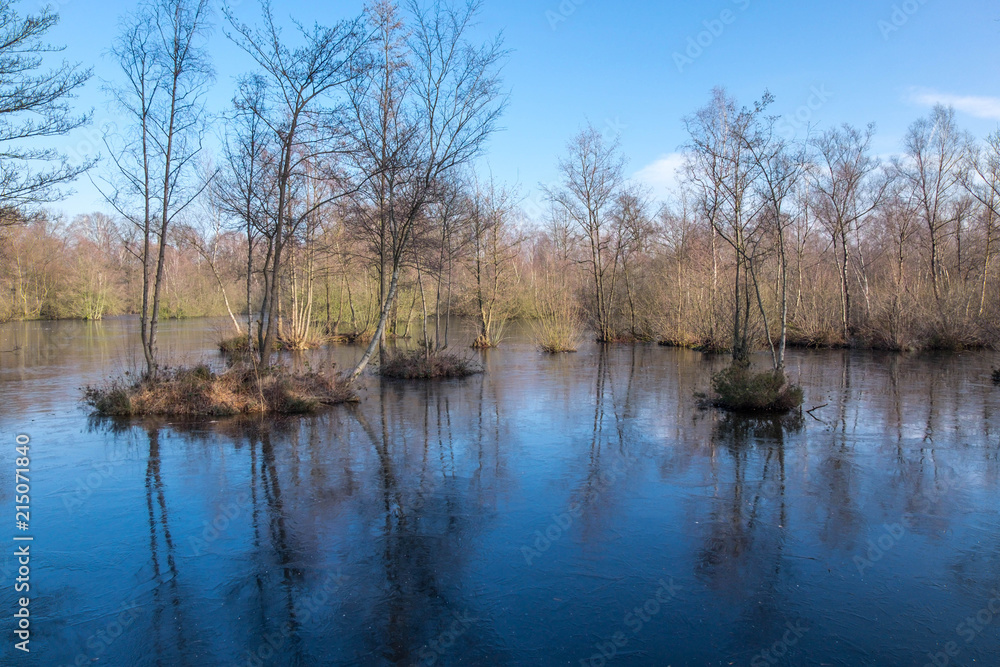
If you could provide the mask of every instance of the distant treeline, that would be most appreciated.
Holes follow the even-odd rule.
[[[1000,340],[1000,290],[995,263],[1000,205],[1000,132],[978,141],[959,128],[952,110],[941,106],[911,125],[895,158],[883,161],[872,153],[873,127],[838,126],[803,137],[782,136],[789,124],[770,114],[771,95],[745,107],[717,88],[707,105],[682,120],[688,135],[680,184],[668,202],[658,202],[626,175],[626,161],[616,140],[588,126],[570,141],[558,164],[561,182],[542,189],[550,210],[528,220],[518,191],[474,171],[508,103],[501,75],[507,55],[500,38],[469,41],[480,5],[429,0],[409,3],[373,2],[358,17],[283,32],[265,1],[252,25],[224,8],[225,33],[244,53],[248,72],[238,80],[231,109],[210,115],[204,97],[214,81],[207,37],[216,21],[207,0],[145,0],[122,20],[111,51],[119,74],[106,89],[122,123],[104,137],[110,160],[71,165],[57,153],[26,148],[7,159],[0,216],[0,319],[22,319],[139,314],[148,375],[157,374],[157,322],[164,317],[226,315],[264,363],[276,347],[306,348],[330,337],[369,342],[355,377],[385,338],[408,335],[439,351],[449,345],[448,317],[467,316],[478,322],[477,347],[496,346],[511,318],[533,319],[546,350],[568,350],[583,331],[603,342],[643,340],[730,351],[735,362],[746,362],[752,349],[770,348],[775,370],[782,369],[786,345],[854,345],[899,350],[997,345]],[[41,131],[24,110],[49,118],[45,136],[61,135],[89,121],[70,115],[64,100],[91,72],[71,66],[35,74],[47,47],[39,40],[58,18],[47,9],[35,17],[20,17],[9,0],[0,0],[0,58],[36,54],[23,71],[0,72],[0,85],[16,92],[32,80],[52,92],[3,115],[25,146]],[[43,212],[64,186],[89,168],[114,213],[54,220]],[[209,156],[204,139],[210,131],[224,137],[219,155]],[[39,175],[29,165],[46,158],[56,166]]]
[[[997,345],[1000,340],[1000,280],[995,266],[1000,195],[1000,132],[978,143],[957,128],[952,111],[940,107],[911,126],[899,157],[883,163],[869,152],[874,128],[836,127],[800,146],[769,132],[763,105],[743,109],[719,90],[708,106],[685,120],[692,135],[682,185],[671,202],[658,203],[624,177],[625,163],[614,142],[590,127],[573,139],[560,163],[565,182],[547,192],[552,212],[545,220],[526,220],[515,192],[467,173],[440,183],[402,258],[398,294],[386,328],[388,336],[426,337],[422,322],[455,314],[478,320],[483,344],[499,343],[505,322],[515,318],[570,322],[607,341],[644,340],[731,350],[735,331],[745,330],[751,348],[779,340],[784,303],[789,345],[861,345],[894,350]],[[0,313],[6,318],[83,317],[139,312],[142,270],[135,226],[98,212],[65,222],[37,215],[5,229]],[[291,242],[280,288],[280,338],[294,346],[330,336],[369,339],[377,325],[385,279],[380,239],[352,205],[341,205],[309,218]],[[167,316],[230,315],[236,329],[246,330],[246,313],[258,311],[263,282],[257,271],[250,273],[250,309],[247,305],[247,267],[263,266],[266,247],[257,243],[249,256],[247,235],[206,198],[195,216],[173,228],[167,250],[164,311]],[[751,136],[735,136],[740,123]]]

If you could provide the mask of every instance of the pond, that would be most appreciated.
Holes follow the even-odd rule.
[[[116,318],[102,323],[54,322],[7,323],[0,328],[0,502],[7,525],[0,550],[0,614],[3,618],[2,664],[51,665],[837,665],[1000,664],[1000,391],[989,380],[992,353],[910,356],[840,351],[793,351],[788,371],[805,389],[807,415],[782,419],[752,419],[699,410],[693,397],[726,359],[656,346],[584,346],[577,355],[545,356],[516,327],[501,348],[481,355],[487,373],[469,380],[426,383],[364,379],[360,403],[293,419],[108,421],[92,418],[79,402],[80,387],[138,366],[136,321]],[[213,350],[226,322],[199,320],[165,323],[162,350],[174,363],[221,362]],[[15,435],[30,437],[30,529],[15,530]],[[15,650],[14,616],[22,596],[30,595],[30,654]],[[339,346],[296,362],[351,364],[360,350]],[[19,545],[30,544],[30,593],[16,593]]]

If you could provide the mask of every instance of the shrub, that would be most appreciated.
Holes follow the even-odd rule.
[[[256,341],[251,345],[246,334],[236,336],[224,339],[218,343],[218,347],[219,351],[228,356],[236,358],[244,358],[248,357],[251,351],[257,349]],[[274,351],[305,350],[314,348],[306,347],[293,347],[289,346],[288,342],[277,337],[274,342]]]
[[[789,347],[816,348],[842,348],[848,346],[848,342],[843,339],[842,333],[833,328],[827,327],[817,323],[806,324],[796,323],[790,323],[787,335],[787,343]]]
[[[472,361],[449,353],[431,353],[421,350],[416,351],[387,354],[378,368],[378,373],[384,377],[400,379],[428,379],[463,378],[483,372],[482,366]]]
[[[133,411],[131,399],[133,386],[121,377],[109,380],[104,386],[94,387],[89,385],[84,388],[84,402],[92,406],[96,412],[102,415],[132,415]]]
[[[580,335],[578,322],[572,315],[542,317],[531,322],[531,335],[535,342],[544,352],[552,354],[577,352],[578,348]]]
[[[374,329],[370,330],[366,330],[344,333],[330,334],[329,340],[334,343],[352,345],[367,345],[374,336]]]
[[[218,343],[219,352],[229,355],[247,355],[251,350],[249,338],[246,334],[241,334],[236,336],[224,339]]]
[[[249,364],[237,364],[218,374],[206,365],[176,369],[164,369],[154,378],[141,378],[131,382],[126,378],[115,378],[100,386],[85,386],[83,400],[99,414],[106,416],[227,416],[243,414],[299,414],[317,411],[323,406],[356,400],[349,382],[331,373],[311,372],[294,374],[282,367],[260,369]]]
[[[471,348],[481,350],[497,348],[503,340],[507,323],[505,319],[498,323],[494,323],[489,333],[480,333],[472,344]]]
[[[770,370],[755,374],[748,365],[734,364],[711,377],[714,396],[709,402],[713,406],[732,411],[762,413],[783,413],[802,406],[803,392],[798,386],[790,384],[782,371]]]
[[[318,349],[327,341],[325,336],[310,328],[306,332],[297,334],[287,332],[278,335],[276,341],[278,349],[294,351],[302,351]]]
[[[535,342],[544,352],[551,354],[577,352],[581,333],[581,317],[574,300],[565,288],[561,289],[551,287],[537,294],[537,302],[533,314],[535,318],[530,321],[531,336]]]
[[[675,336],[665,337],[658,341],[658,345],[662,347],[686,349],[707,353],[725,353],[730,351],[724,344],[709,338],[698,339],[692,336],[683,335],[681,336]]]
[[[994,385],[1000,386],[1000,369],[992,369],[992,381]]]

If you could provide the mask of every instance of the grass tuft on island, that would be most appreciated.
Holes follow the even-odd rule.
[[[729,349],[722,344],[708,338],[702,339],[681,336],[679,337],[664,337],[656,343],[662,347],[693,350],[694,351],[709,354],[721,354],[728,353]]]
[[[218,344],[219,351],[227,355],[247,355],[251,350],[249,338],[246,334],[242,334],[232,337],[223,339]]]
[[[759,414],[784,414],[800,407],[803,401],[803,392],[801,388],[788,382],[784,373],[775,369],[756,373],[746,364],[734,364],[712,376],[713,396],[700,396],[702,405],[735,412]]]
[[[206,365],[161,370],[155,379],[128,376],[110,379],[101,386],[85,386],[83,400],[102,416],[226,416],[260,414],[305,414],[315,412],[325,406],[356,401],[350,382],[331,373],[317,372],[293,373],[284,367],[256,368],[249,364],[237,364],[218,374]]]
[[[221,353],[231,357],[246,357],[250,354],[251,350],[256,350],[256,343],[251,347],[247,334],[243,334],[221,340],[218,344],[218,348]],[[312,340],[296,344],[293,344],[286,340],[277,337],[274,343],[274,347],[275,351],[299,351],[315,349],[321,346],[321,340]]]
[[[437,352],[429,353],[420,349],[408,352],[399,352],[388,354],[378,368],[378,374],[383,377],[397,379],[443,379],[466,378],[483,372],[483,368],[479,364],[451,353]]]

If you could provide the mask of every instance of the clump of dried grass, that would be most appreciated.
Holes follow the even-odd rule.
[[[432,379],[463,378],[484,372],[479,364],[450,353],[417,351],[396,353],[387,355],[378,368],[378,373],[384,377],[399,379]]]
[[[99,414],[109,416],[227,416],[245,414],[302,414],[316,411],[325,406],[356,400],[350,382],[330,372],[293,373],[282,367],[261,369],[249,364],[237,364],[218,374],[204,364],[189,368],[163,369],[154,378],[142,377],[133,380],[127,376],[112,379],[102,385],[85,387],[83,400]]]

